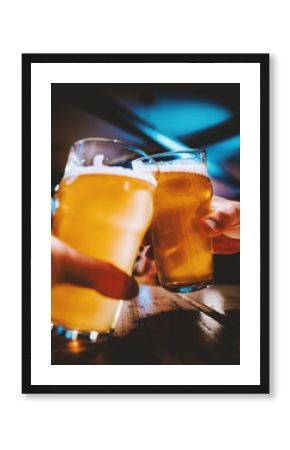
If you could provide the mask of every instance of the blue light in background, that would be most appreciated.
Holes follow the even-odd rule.
[[[165,149],[169,151],[185,150],[190,150],[192,149],[177,139],[175,138],[169,137],[145,125],[138,125],[139,129],[143,131],[146,135],[162,146]],[[207,165],[209,172],[212,176],[218,177],[223,175],[223,171],[221,167],[220,167],[213,161],[207,159]]]
[[[219,125],[228,120],[232,117],[231,112],[225,107],[217,104],[195,99],[174,100],[170,99],[169,100],[161,99],[158,103],[147,106],[142,105],[138,105],[133,108],[136,115],[149,123],[161,132],[173,136],[179,136],[196,133],[215,126]]]
[[[240,148],[240,135],[235,135],[230,137],[216,143],[206,146],[208,159],[209,157],[211,161],[223,161],[226,159],[231,157],[239,152]]]
[[[206,146],[207,158],[208,171],[210,176],[216,177],[222,179],[225,177],[226,173],[223,167],[226,160],[231,157],[235,155],[239,154],[240,146],[240,135],[235,135],[215,143]]]
[[[238,196],[239,190],[228,172],[226,168],[226,164],[229,159],[233,157],[239,156],[240,144],[240,135],[235,135],[209,145],[205,145],[207,153],[207,166],[209,175],[211,176],[213,180],[218,180],[224,185],[222,194],[230,197]],[[138,128],[147,136],[164,148],[164,151],[191,150],[191,148],[185,144],[177,137],[173,137],[173,134],[169,135],[156,129],[138,122]],[[225,194],[225,186],[227,186],[227,191]],[[218,190],[217,185],[216,188]]]
[[[153,139],[161,145],[166,149],[170,151],[185,150],[189,150],[189,147],[188,147],[180,141],[174,138],[171,138],[153,129],[148,128],[150,127],[145,127],[146,129],[146,133]]]
[[[54,214],[55,212],[55,203],[54,199],[51,198],[51,214]]]

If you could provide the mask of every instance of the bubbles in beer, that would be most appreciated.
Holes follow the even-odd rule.
[[[212,193],[212,188],[205,164],[189,161],[176,161],[159,163],[159,175],[157,191],[154,198],[154,217],[151,229],[154,250],[160,283],[169,290],[187,289],[192,290],[201,283],[206,283],[211,280],[213,271],[212,260],[212,241],[201,234],[199,226],[200,219],[209,212]]]

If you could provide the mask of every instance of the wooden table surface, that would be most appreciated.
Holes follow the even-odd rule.
[[[168,292],[158,286],[141,285],[139,295],[133,302],[123,302],[121,315],[114,333],[104,338],[99,336],[95,342],[80,339],[70,340],[61,335],[57,334],[56,330],[52,330],[52,353],[51,360],[52,364],[70,365],[87,364],[109,364],[113,365],[148,364],[240,364],[240,347],[239,343],[240,333],[240,289],[239,285],[225,286],[216,286],[191,294],[177,294]]]

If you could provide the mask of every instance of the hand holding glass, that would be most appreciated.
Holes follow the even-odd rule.
[[[153,194],[156,184],[155,178],[150,174],[143,174],[132,168],[132,160],[140,156],[146,157],[145,153],[127,146],[121,142],[98,138],[81,140],[72,146],[64,176],[57,193],[57,206],[53,226],[53,234],[83,254],[111,263],[131,275],[138,250],[146,231],[150,225],[153,213]],[[122,302],[110,299],[101,295],[94,290],[67,284],[62,284],[52,288],[52,322],[68,329],[106,333],[114,329],[118,319]]]

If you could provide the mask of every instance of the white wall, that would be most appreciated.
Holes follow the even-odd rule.
[[[289,88],[290,71],[287,41],[289,16],[286,9],[287,2],[221,1],[194,1],[162,2],[148,0],[142,3],[131,0],[98,2],[88,0],[64,2],[55,1],[41,2],[27,0],[23,2],[6,2],[1,11],[2,18],[0,30],[1,54],[0,112],[1,116],[1,202],[1,301],[3,305],[1,327],[1,398],[0,407],[2,411],[0,441],[2,448],[45,449],[58,448],[82,449],[96,447],[139,449],[158,448],[212,448],[235,449],[256,448],[271,449],[280,442],[283,449],[289,440],[288,436],[289,360],[289,335],[287,331],[289,316],[289,294],[284,287],[288,279],[288,240],[289,218],[288,197],[283,203],[282,194],[288,193],[289,163]],[[22,52],[221,52],[271,52],[271,98],[272,194],[273,202],[271,218],[273,239],[271,260],[273,281],[271,315],[272,327],[271,396],[151,396],[24,396],[20,394],[20,331],[21,327],[20,284],[20,194],[21,96],[21,56]],[[278,202],[278,189],[281,196]]]

